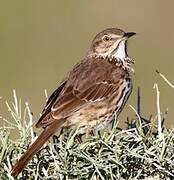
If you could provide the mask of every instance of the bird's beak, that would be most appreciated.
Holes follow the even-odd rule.
[[[129,38],[137,34],[134,32],[128,32],[124,34],[124,37],[128,39]]]

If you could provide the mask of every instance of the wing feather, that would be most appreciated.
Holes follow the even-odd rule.
[[[117,90],[116,85],[107,83],[105,82],[106,83],[101,82],[100,84],[99,82],[96,84],[94,84],[82,92],[77,90],[73,91],[69,94],[68,92],[66,95],[66,93],[55,103],[52,109],[52,114],[55,119],[65,118],[69,116],[74,112],[81,108],[84,104],[89,103],[91,103],[95,101],[101,101],[105,99],[114,93],[114,92],[116,88]]]
[[[40,119],[38,121],[35,126],[38,128],[38,127],[42,127],[44,126],[45,128],[45,124],[49,124],[45,122],[49,121],[50,118],[49,118],[51,110],[52,107],[55,102],[60,94],[66,83],[66,80],[64,80],[60,85],[52,94],[47,101],[45,107],[42,112],[41,115]],[[44,121],[44,125],[42,124]]]

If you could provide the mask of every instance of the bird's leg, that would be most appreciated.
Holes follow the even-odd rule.
[[[95,135],[93,130],[89,130],[89,135],[94,136]]]
[[[76,139],[77,143],[81,144],[83,141],[82,140],[82,136],[85,134],[79,134],[75,136],[75,141]]]

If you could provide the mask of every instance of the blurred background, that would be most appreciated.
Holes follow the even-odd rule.
[[[136,102],[137,86],[141,87],[142,113],[146,118],[156,113],[156,93],[153,87],[154,83],[158,83],[160,91],[160,100],[162,113],[168,108],[168,117],[166,123],[170,127],[174,125],[173,117],[174,115],[174,90],[167,85],[159,76],[155,71],[157,69],[169,78],[172,83],[174,72],[174,20],[173,22],[174,13],[173,9],[174,5],[174,1],[154,0],[148,0],[144,1],[134,0],[129,1],[123,0],[92,0],[84,1],[80,0],[72,1],[68,0],[62,1],[54,0],[50,1],[44,0],[33,0],[27,1],[20,0],[16,1],[5,1],[1,2],[0,11],[0,97],[0,115],[7,118],[7,109],[5,105],[6,100],[10,102],[12,99],[12,90],[16,89],[18,97],[21,97],[23,102],[28,101],[31,109],[34,115],[36,121],[45,103],[44,89],[47,89],[49,95],[58,85],[75,63],[82,59],[86,52],[94,36],[100,31],[109,27],[118,27],[128,31],[134,31],[138,34],[129,41],[129,55],[137,61],[134,66],[135,72],[133,76],[134,80],[134,89],[131,97],[125,109],[120,118],[125,120],[127,116],[133,117],[134,113],[128,104],[136,107]]]

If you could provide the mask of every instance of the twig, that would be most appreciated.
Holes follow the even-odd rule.
[[[141,118],[137,111],[136,110],[132,105],[129,105],[130,108],[135,112],[137,117],[138,117],[140,127],[142,127]]]
[[[161,73],[157,70],[156,71],[164,80],[170,87],[174,88],[174,85]]]
[[[140,88],[138,86],[137,97],[137,113],[141,116],[140,112],[141,114],[141,99],[140,92]]]
[[[47,102],[48,99],[48,93],[46,88],[44,91],[46,99]]]
[[[162,130],[161,123],[162,121],[160,107],[160,93],[157,83],[155,83],[153,87],[155,90],[156,88],[157,98],[156,103],[157,107],[157,111],[158,125],[158,133],[160,140],[162,137]]]

